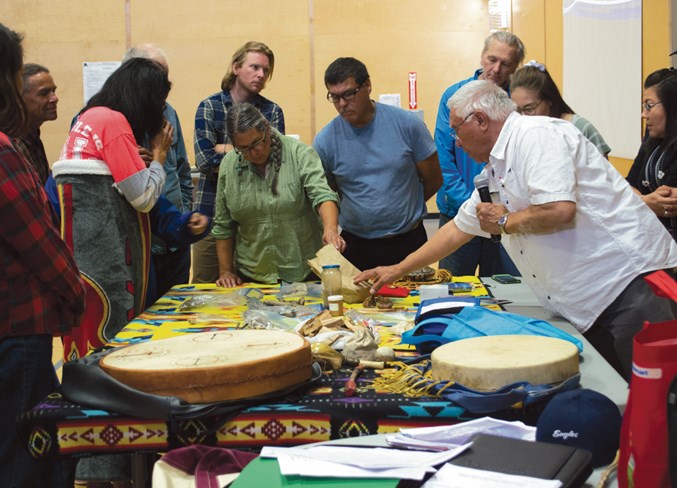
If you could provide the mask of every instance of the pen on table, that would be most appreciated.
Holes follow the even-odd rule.
[[[354,395],[356,388],[356,381],[358,377],[364,369],[364,365],[358,364],[353,371],[350,377],[346,382],[344,390],[344,395],[347,397],[351,397]]]

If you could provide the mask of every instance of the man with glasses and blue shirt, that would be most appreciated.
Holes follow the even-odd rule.
[[[397,263],[428,240],[422,221],[426,213],[426,202],[440,187],[442,179],[434,141],[422,120],[415,115],[402,109],[375,102],[370,98],[372,87],[366,66],[354,57],[337,58],[326,70],[324,80],[328,91],[327,98],[334,106],[339,114],[316,136],[313,146],[320,155],[330,186],[339,192],[341,199],[339,221],[346,246],[344,256],[359,269],[364,269]]]
[[[446,89],[441,98],[436,122],[435,141],[444,182],[437,196],[437,205],[440,212],[440,228],[455,217],[462,203],[468,199],[474,189],[473,180],[481,171],[483,166],[474,161],[463,148],[455,143],[456,128],[450,125],[448,101],[461,87],[473,80],[487,80],[508,91],[510,78],[524,58],[525,50],[523,43],[518,37],[511,33],[499,31],[486,38],[480,61],[481,67],[469,78],[455,84]],[[453,274],[459,276],[475,274],[479,266],[479,276],[488,276],[504,273],[519,275],[518,271],[499,243],[483,237],[475,237],[455,253],[440,260],[439,267],[450,270]]]
[[[196,114],[194,144],[196,165],[200,172],[193,209],[213,219],[219,168],[225,154],[233,150],[233,146],[226,133],[225,121],[228,110],[235,104],[248,102],[257,108],[276,130],[284,135],[285,131],[284,115],[280,106],[260,95],[268,80],[272,77],[274,66],[274,54],[268,46],[260,42],[248,41],[233,54],[229,68],[221,83],[221,91],[200,102]],[[193,245],[193,283],[215,283],[219,277],[219,268],[216,251],[216,244],[213,236],[209,236]]]

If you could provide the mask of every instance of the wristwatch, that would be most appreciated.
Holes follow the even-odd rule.
[[[501,233],[509,234],[507,233],[506,227],[508,219],[510,213],[506,213],[499,218],[497,222],[499,227],[500,227]]]

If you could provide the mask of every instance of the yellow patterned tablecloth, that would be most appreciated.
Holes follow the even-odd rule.
[[[243,314],[248,308],[246,304],[236,305],[221,305],[213,303],[220,298],[234,295],[262,295],[261,302],[276,300],[276,296],[280,290],[280,285],[265,285],[248,283],[236,288],[221,288],[211,284],[177,285],[155,303],[126,326],[113,340],[110,344],[116,346],[126,345],[149,340],[157,340],[185,334],[243,327]],[[381,345],[388,345],[403,353],[407,351],[413,351],[413,346],[399,345],[399,336],[389,332],[389,327],[399,316],[405,316],[412,321],[419,303],[419,295],[411,295],[405,298],[393,298],[393,311],[388,311],[373,309],[366,309],[360,304],[349,304],[346,308],[355,310],[366,317],[376,322],[381,333]],[[473,285],[473,292],[459,294],[458,296],[472,296],[479,297],[488,296],[487,290],[478,278],[473,276],[454,277],[454,282],[467,282]],[[179,309],[183,303],[200,297],[212,302],[186,311]],[[317,314],[321,309],[321,297],[305,296],[305,305],[316,309]]]

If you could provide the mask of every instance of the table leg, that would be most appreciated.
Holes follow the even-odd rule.
[[[146,486],[146,480],[148,479],[147,464],[146,464],[148,459],[146,453],[136,452],[132,454],[131,465],[131,475],[133,486],[135,488],[141,488],[147,486],[151,487],[150,482]]]

